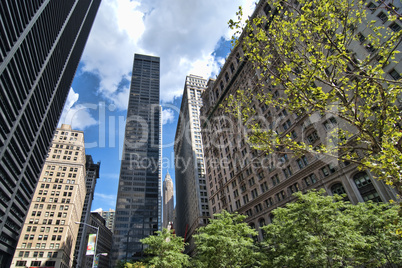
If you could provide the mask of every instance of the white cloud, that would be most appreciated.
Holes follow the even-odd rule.
[[[142,21],[143,14],[135,9],[139,4],[138,2],[126,0],[105,0],[102,1],[82,58],[84,64],[83,71],[92,72],[99,76],[100,80],[100,86],[99,90],[103,97],[108,99],[121,109],[125,109],[127,106],[128,89],[124,88],[119,88],[119,84],[125,79],[130,80],[129,74],[132,69],[134,51],[136,47],[136,41],[143,32],[144,28]]]
[[[74,104],[78,101],[79,97],[79,94],[74,92],[73,88],[70,88],[68,96],[61,115],[59,120],[58,127],[60,127],[62,123],[65,123],[66,115],[67,117],[68,112]]]
[[[116,204],[117,195],[112,195],[99,193],[95,192],[94,197],[97,198],[102,199],[102,202],[105,204],[107,204],[114,208]]]
[[[89,111],[89,109],[97,109],[96,104],[90,104],[86,105],[82,104],[76,104],[79,98],[79,94],[74,92],[73,88],[71,87],[61,116],[58,125],[59,128],[63,124],[67,124],[71,125],[72,129],[79,130],[83,130],[88,127],[95,125],[98,123],[92,116]]]
[[[168,123],[172,123],[174,120],[174,111],[171,109],[163,109],[162,112],[162,124],[164,125]]]
[[[83,130],[90,126],[97,125],[98,121],[95,120],[90,113],[89,109],[94,109],[95,111],[98,107],[94,104],[77,104],[68,110],[68,111],[63,123],[71,125],[72,129],[79,130]]]
[[[100,77],[100,92],[103,97],[109,100],[122,110],[127,106],[128,88],[122,88],[120,83],[126,79],[130,80],[129,74],[131,73],[134,53],[140,53],[153,55],[161,57],[161,96],[162,102],[171,101],[182,94],[185,76],[191,74],[202,75],[205,79],[218,74],[219,70],[218,62],[224,60],[215,58],[211,55],[218,41],[223,35],[226,39],[231,35],[226,22],[231,18],[234,18],[239,5],[249,6],[253,3],[248,0],[240,0],[236,2],[229,0],[162,0],[137,0],[133,1],[125,0],[104,0],[102,2],[82,58],[84,65],[83,70],[94,73]]]

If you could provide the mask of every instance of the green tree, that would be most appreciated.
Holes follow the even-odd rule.
[[[149,245],[145,252],[154,256],[149,259],[148,263],[152,266],[160,268],[168,268],[187,267],[189,264],[189,256],[183,253],[185,247],[184,238],[174,235],[171,230],[163,228],[163,231],[156,231],[157,235],[152,236],[139,240],[144,244]]]
[[[254,244],[253,237],[258,233],[244,222],[246,216],[237,214],[231,214],[223,209],[222,213],[215,214],[208,225],[200,228],[197,234],[193,236],[195,240],[196,248],[196,254],[193,260],[194,266],[199,267],[206,267],[210,268],[219,267],[223,268],[246,267],[261,267],[261,260],[262,254],[258,252],[258,248]]]
[[[147,267],[146,264],[145,264],[141,262],[136,262],[130,261],[128,262],[121,260],[117,263],[116,267],[119,268],[143,268]]]
[[[402,249],[402,239],[394,233],[397,227],[394,221],[398,211],[397,207],[389,204],[376,204],[369,202],[353,205],[345,201],[339,196],[325,196],[325,190],[308,192],[306,195],[299,192],[295,194],[298,198],[296,202],[287,204],[285,208],[279,208],[273,211],[274,217],[273,223],[263,227],[265,234],[264,244],[267,250],[268,266],[275,267],[354,267],[358,266],[371,267],[400,267],[402,260],[400,253]]]
[[[370,202],[366,202],[353,206],[352,204],[346,212],[355,222],[358,222],[357,229],[363,236],[366,243],[366,247],[360,249],[360,255],[365,261],[365,265],[369,267],[401,267],[402,263],[402,239],[397,230],[402,230],[402,225],[400,221],[396,220],[398,211],[397,210],[397,206],[386,204],[378,204]]]
[[[362,169],[370,169],[378,179],[395,186],[398,192],[402,193],[401,113],[399,108],[401,99],[402,83],[399,72],[392,71],[393,80],[388,75],[402,47],[402,32],[391,26],[401,19],[400,13],[387,1],[377,1],[374,6],[366,7],[366,1],[358,0],[280,0],[268,0],[264,9],[266,15],[256,15],[242,24],[242,10],[238,11],[239,20],[229,22],[231,28],[238,30],[233,42],[244,51],[244,60],[251,64],[257,75],[257,80],[250,79],[250,90],[240,89],[224,105],[242,121],[248,129],[248,139],[255,149],[264,150],[268,153],[287,151],[300,155],[308,153],[322,155],[336,159],[355,163]],[[301,139],[295,139],[287,132],[275,127],[268,127],[269,123],[255,116],[257,110],[249,105],[252,100],[257,100],[266,105],[300,115],[302,120],[329,120],[326,139],[322,141],[323,145],[314,147]],[[371,21],[368,14],[377,9],[383,9],[385,25],[378,19]],[[360,47],[359,53],[355,53],[355,47]]]

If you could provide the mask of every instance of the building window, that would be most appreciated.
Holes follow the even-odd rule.
[[[310,144],[314,143],[315,141],[319,139],[319,137],[316,131],[313,132],[307,136],[307,142]]]
[[[272,177],[271,178],[273,185],[274,186],[275,186],[280,183],[280,182],[279,178],[277,174],[276,174]]]
[[[240,62],[240,54],[238,53],[236,53],[236,58],[235,56],[237,64]]]
[[[31,266],[40,266],[41,265],[41,261],[31,261]],[[36,253],[38,252],[33,252]]]
[[[305,178],[303,180],[306,186],[307,187],[317,182],[317,179],[314,173],[311,174]]]
[[[299,187],[298,183],[296,183],[292,185],[287,189],[289,189],[289,193],[292,194],[299,191],[300,190]]]
[[[287,154],[282,154],[284,155],[281,155],[279,160],[280,160],[281,163],[284,163],[288,161],[288,157]]]
[[[380,12],[377,16],[384,24],[387,20],[388,22],[388,17],[387,16],[384,12]]]
[[[359,39],[360,43],[363,43],[366,39],[366,38],[363,34],[359,32],[357,35],[358,37],[358,41]]]
[[[302,169],[308,165],[308,161],[306,156],[302,156],[302,157],[296,160],[297,163],[300,169]]]
[[[240,200],[238,200],[235,202],[236,208],[237,209],[239,209],[241,207]]]
[[[333,128],[337,125],[337,122],[335,118],[333,117],[332,117],[327,120],[323,122],[323,125],[326,130],[329,130]]]
[[[262,194],[263,193],[267,191],[268,191],[269,187],[268,188],[268,184],[266,181],[264,182],[260,185],[261,189]]]
[[[286,196],[284,191],[283,190],[281,191],[280,192],[276,194],[276,198],[278,202],[283,201],[281,200],[285,199]]]
[[[360,193],[360,194],[365,202],[370,200],[374,202],[382,202],[382,201],[375,188],[366,172],[358,172],[353,178],[354,181]]]
[[[291,124],[291,122],[289,119],[283,124],[282,125],[285,131],[290,128]]]
[[[292,170],[289,164],[284,170],[283,168],[283,172],[286,178],[290,178],[288,177],[292,176]]]
[[[331,164],[330,164],[326,166],[325,166],[322,168],[321,169],[322,172],[325,177],[326,177],[332,174],[336,171],[335,167]]]
[[[394,69],[392,69],[389,73],[391,77],[395,80],[397,80],[401,79],[401,75]]]
[[[232,62],[230,65],[230,69],[232,73],[233,74],[235,70],[235,68]]]
[[[257,213],[261,211],[262,211],[262,205],[261,204],[257,204],[254,208],[256,213]]]
[[[389,27],[392,31],[397,32],[401,30],[401,27],[398,23],[394,22],[393,23],[389,25]]]
[[[341,194],[346,194],[346,192],[342,184],[341,183],[338,183],[334,184],[331,188],[331,190],[332,194],[343,195]]]
[[[246,204],[249,202],[248,194],[247,193],[244,197],[243,195],[243,203]]]
[[[252,190],[251,193],[253,199],[257,198],[258,196],[258,192],[256,188]]]
[[[377,7],[374,3],[370,2],[367,6],[368,9],[373,12],[377,9]]]
[[[268,208],[272,206],[273,205],[273,201],[271,197],[267,199],[264,201],[266,207]]]

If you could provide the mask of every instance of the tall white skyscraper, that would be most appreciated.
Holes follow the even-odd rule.
[[[202,105],[201,95],[207,86],[207,81],[199,76],[189,74],[186,78],[177,128],[176,132],[174,152],[175,152],[175,173],[176,195],[176,234],[185,238],[189,245],[184,252],[191,254],[194,249],[194,244],[192,239],[192,235],[199,226],[207,225],[209,214],[208,201],[205,176],[205,169],[199,112]]]
[[[173,186],[173,182],[169,173],[170,172],[167,172],[163,185],[163,227],[167,228],[169,224],[169,223],[173,222],[174,216],[174,196],[173,191],[174,193]]]

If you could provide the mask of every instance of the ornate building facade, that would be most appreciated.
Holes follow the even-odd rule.
[[[227,97],[231,94],[235,94],[237,90],[251,88],[256,85],[257,74],[250,62],[245,59],[241,47],[237,46],[231,51],[216,80],[210,80],[208,86],[203,95],[203,106],[201,110],[203,131],[202,130],[206,168],[206,183],[209,195],[210,213],[214,214],[224,210],[231,212],[237,212],[247,215],[246,222],[259,231],[259,239],[262,239],[262,233],[259,228],[271,222],[273,217],[272,210],[294,200],[292,193],[299,191],[305,192],[311,189],[324,188],[328,194],[346,194],[348,199],[354,204],[369,200],[376,202],[396,199],[395,192],[382,182],[375,180],[370,172],[366,170],[358,170],[355,164],[347,162],[341,162],[325,156],[316,156],[307,154],[299,157],[294,157],[286,149],[267,155],[263,152],[255,150],[248,144],[246,136],[247,129],[225,110],[227,106]],[[255,100],[248,104],[255,110],[257,116],[278,133],[288,134],[295,140],[303,141],[312,146],[316,146],[326,141],[328,131],[338,124],[337,119],[331,116],[309,116],[305,114],[292,114],[288,111],[270,107]],[[391,79],[401,79],[396,75],[402,73],[402,63],[394,63],[386,66],[384,70]],[[268,14],[271,9],[264,1],[259,1],[252,17]],[[369,54],[368,47],[364,43],[353,43],[352,48],[357,56]],[[384,9],[372,9],[369,19],[380,20],[380,14]],[[273,88],[268,88],[276,96],[282,96],[282,91],[277,91]],[[400,22],[385,22],[386,26],[393,27],[391,23],[398,23],[399,29],[402,27]],[[361,31],[366,34],[367,28],[363,25],[355,31]],[[369,2],[367,8],[378,5],[373,2]],[[243,35],[238,39],[242,42]]]

